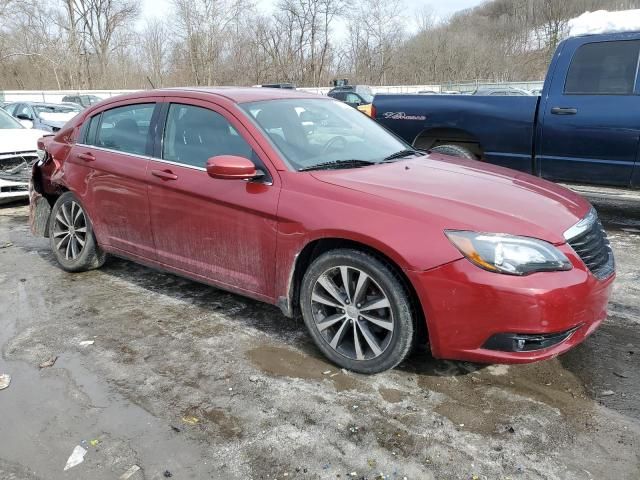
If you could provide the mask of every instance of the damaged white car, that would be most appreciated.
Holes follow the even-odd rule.
[[[29,178],[31,165],[38,160],[37,140],[41,137],[50,133],[40,130],[26,128],[2,109],[0,109],[0,205],[22,199],[28,198],[28,184],[25,180]]]

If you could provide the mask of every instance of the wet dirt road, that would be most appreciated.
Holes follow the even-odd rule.
[[[71,275],[56,268],[45,239],[32,238],[26,225],[26,206],[0,209],[0,248],[0,272],[0,372],[12,375],[10,387],[0,391],[0,479],[117,479],[135,464],[141,468],[130,479],[240,479],[377,479],[640,479],[640,201],[594,201],[611,236],[618,263],[618,275],[608,321],[582,345],[560,358],[526,366],[486,366],[435,360],[422,351],[393,371],[370,377],[343,372],[324,361],[307,337],[302,324],[281,316],[279,309],[113,258],[99,271]],[[83,463],[63,473],[64,465],[77,444],[87,449]],[[55,366],[39,369],[38,365],[56,355]]]

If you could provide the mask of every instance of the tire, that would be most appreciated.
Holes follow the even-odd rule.
[[[479,159],[468,149],[459,145],[453,144],[442,144],[434,147],[429,150],[432,153],[439,153],[445,155],[464,158],[474,160]]]
[[[51,248],[56,259],[63,270],[70,272],[80,272],[98,268],[102,266],[106,259],[106,255],[98,246],[94,235],[91,223],[80,203],[73,193],[67,192],[59,197],[52,209],[49,222],[49,236]]]
[[[340,367],[360,373],[373,374],[393,368],[403,361],[411,351],[417,332],[409,295],[401,280],[388,264],[365,252],[349,249],[337,249],[326,252],[314,260],[303,277],[300,295],[300,303],[304,321],[315,343],[328,359]],[[345,289],[345,271],[349,293]]]

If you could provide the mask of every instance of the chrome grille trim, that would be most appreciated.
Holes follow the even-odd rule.
[[[613,253],[606,233],[597,215],[596,210],[592,208],[587,215],[564,233],[564,236],[568,243],[595,277],[602,281],[612,275],[615,271],[615,262]]]

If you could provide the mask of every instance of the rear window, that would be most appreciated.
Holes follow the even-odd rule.
[[[106,111],[102,113],[102,120],[97,130],[97,134],[95,145],[101,147],[128,153],[138,154],[140,155],[145,154],[149,129],[150,124],[155,105],[153,102],[146,104],[137,104],[114,108]],[[94,127],[90,124],[89,131]]]
[[[629,95],[633,93],[640,49],[640,41],[612,41],[586,44],[578,48],[571,63],[567,76],[564,93],[569,94],[615,95]]]

